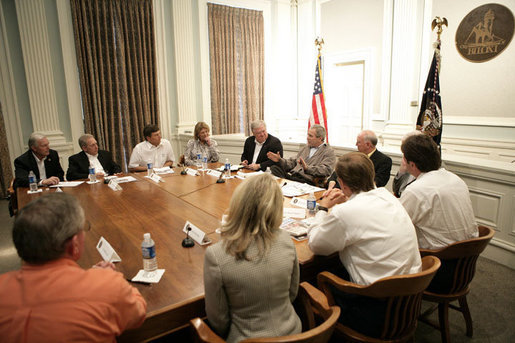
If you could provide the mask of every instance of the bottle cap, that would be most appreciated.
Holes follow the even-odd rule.
[[[145,240],[149,240],[151,238],[150,233],[144,233],[144,238]]]

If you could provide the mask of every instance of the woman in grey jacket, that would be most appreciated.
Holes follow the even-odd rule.
[[[283,198],[282,193],[275,179],[268,173],[246,179],[234,192],[227,215],[222,225],[221,232],[222,240],[206,249],[204,268],[205,304],[210,326],[229,342],[238,342],[249,337],[273,337],[292,334],[301,332],[301,322],[294,309],[292,303],[297,294],[299,283],[299,267],[295,247],[288,233],[279,228],[282,221],[283,209]]]

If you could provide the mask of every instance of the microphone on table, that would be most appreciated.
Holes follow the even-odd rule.
[[[187,234],[186,238],[182,241],[182,246],[187,248],[192,247],[194,246],[194,242],[192,238],[190,237],[189,236],[189,232],[191,231],[191,227],[188,225],[186,229],[187,229]]]
[[[179,173],[182,175],[186,175],[187,173],[185,169],[185,158],[183,154],[181,157],[180,163],[181,161],[180,165],[182,168],[181,172]]]
[[[221,172],[218,179],[217,179],[216,183],[225,183],[225,179],[224,181],[223,176],[224,172]]]

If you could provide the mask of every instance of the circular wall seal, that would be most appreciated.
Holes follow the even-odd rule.
[[[471,62],[482,62],[487,61],[495,57],[503,51],[509,44],[512,38],[514,31],[514,17],[509,8],[499,4],[486,4],[476,8],[467,14],[460,24],[456,32],[456,47],[461,56]]]

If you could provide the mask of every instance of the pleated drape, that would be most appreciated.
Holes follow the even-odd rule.
[[[264,36],[263,12],[208,3],[209,45],[210,49],[211,96],[212,128],[214,134],[241,133],[250,134],[250,122],[264,117]]]
[[[154,41],[152,0],[71,0],[72,16],[80,82],[85,131],[95,136],[101,148],[111,151],[115,159],[126,168],[133,147],[144,139],[142,131],[144,126],[151,123],[159,125],[155,49]]]

